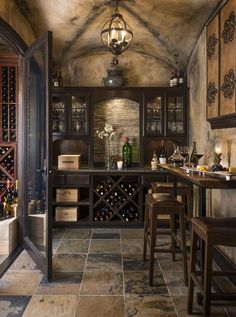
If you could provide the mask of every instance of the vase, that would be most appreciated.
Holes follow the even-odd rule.
[[[105,168],[107,169],[111,169],[112,165],[111,157],[108,155],[106,155],[105,158]]]

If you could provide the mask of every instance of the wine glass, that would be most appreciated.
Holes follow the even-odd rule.
[[[184,167],[187,162],[187,158],[189,154],[189,150],[188,146],[180,146],[180,153],[181,155],[184,159]]]
[[[204,153],[195,153],[195,155],[197,159],[197,160],[199,164],[199,160],[203,157]]]

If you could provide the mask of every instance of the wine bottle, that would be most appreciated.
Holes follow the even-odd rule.
[[[181,85],[183,85],[184,81],[183,71],[181,69],[180,71],[178,80],[178,84]]]
[[[63,87],[63,79],[61,75],[61,71],[59,71],[58,78],[58,85],[59,87]]]
[[[190,156],[190,164],[194,167],[196,167],[198,163],[198,159],[196,155],[197,153],[196,144],[195,140],[193,143],[193,147],[192,152]]]
[[[18,180],[16,180],[15,183],[15,188],[13,188],[13,201],[15,204],[18,203]]]
[[[4,209],[4,205],[2,201],[2,197],[0,195],[0,221],[4,220],[5,218]]]
[[[155,151],[154,150],[153,156],[151,162],[151,168],[152,170],[156,170],[157,169],[158,159]]]
[[[58,71],[54,72],[53,77],[53,86],[55,87],[59,87],[58,72],[56,72]]]
[[[123,167],[126,168],[131,167],[132,165],[132,147],[129,143],[129,138],[127,137],[125,137],[125,143],[122,148],[122,153]]]
[[[179,79],[178,78],[177,71],[175,70],[173,79],[172,80],[172,86],[174,87],[178,85],[178,84]]]
[[[159,163],[162,164],[166,164],[167,157],[167,153],[165,149],[164,140],[162,140],[161,143],[161,149],[159,153]]]
[[[174,72],[172,72],[170,78],[170,87],[174,87],[173,86]]]

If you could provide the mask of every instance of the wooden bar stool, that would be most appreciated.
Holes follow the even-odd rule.
[[[188,300],[187,309],[189,314],[191,314],[193,305],[194,284],[196,284],[203,297],[203,301],[204,317],[210,317],[210,308],[211,300],[236,300],[236,293],[232,293],[212,292],[212,280],[213,276],[228,276],[232,275],[236,276],[236,270],[232,271],[213,271],[212,267],[213,257],[213,250],[216,245],[236,247],[236,218],[218,218],[198,217],[192,218],[191,241],[190,266],[189,279]],[[200,237],[205,243],[204,266],[204,272],[196,270],[197,250],[197,241]]]
[[[185,230],[184,209],[184,205],[176,199],[173,195],[166,193],[155,193],[153,194],[147,194],[145,201],[145,211],[144,234],[143,260],[146,261],[147,244],[149,245],[150,255],[149,278],[149,283],[151,287],[153,284],[154,260],[154,252],[165,253],[183,253],[184,270],[184,274],[185,286],[188,282],[187,261],[187,254],[186,245]],[[172,247],[167,249],[161,248],[156,247],[156,240],[158,239],[158,235],[163,235],[161,234],[166,234],[170,235],[172,239],[176,242],[177,246],[175,249],[172,243]],[[169,215],[171,220],[171,230],[167,231],[157,231],[157,220],[159,215]],[[178,237],[173,229],[173,219],[175,215],[179,218],[180,228],[180,238]]]
[[[177,196],[181,196],[181,200],[184,205],[186,200],[185,220],[188,222],[192,218],[193,214],[193,198],[192,188],[186,184],[180,183],[178,181],[176,189],[176,194]],[[152,182],[151,184],[151,188],[154,193],[166,193],[173,194],[174,188],[174,183],[170,182]]]

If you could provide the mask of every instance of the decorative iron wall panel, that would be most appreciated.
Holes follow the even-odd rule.
[[[213,118],[218,116],[219,102],[219,87],[218,89],[219,83],[219,15],[216,15],[214,19],[211,21],[207,27],[207,84],[207,118]]]
[[[229,0],[225,5],[220,12],[220,26],[221,24],[220,33],[220,46],[221,50],[220,67],[220,116],[235,113],[236,107],[235,109],[236,81],[236,0]]]

